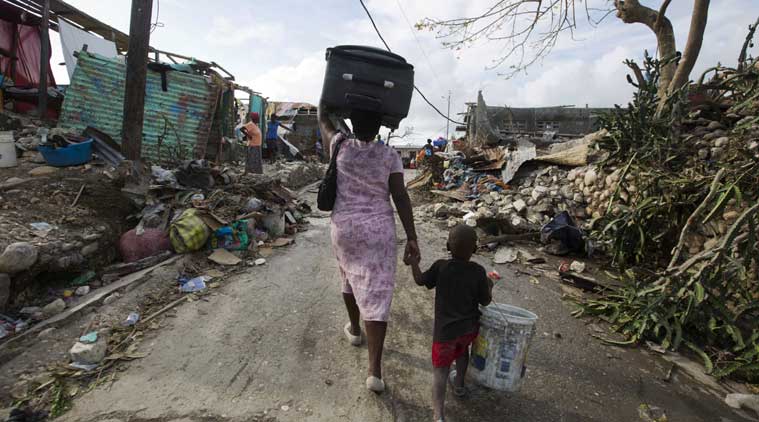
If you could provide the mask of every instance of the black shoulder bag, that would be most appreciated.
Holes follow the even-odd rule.
[[[324,178],[319,187],[317,199],[317,206],[320,211],[332,211],[335,204],[337,193],[337,157],[338,157],[341,145],[345,138],[344,137],[340,137],[335,146],[334,153],[331,158],[329,166],[325,174]]]

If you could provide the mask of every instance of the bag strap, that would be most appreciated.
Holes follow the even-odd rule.
[[[347,138],[343,134],[336,143],[335,146],[334,153],[331,158],[330,161],[330,168],[336,170],[337,166],[337,158],[339,154],[340,148],[342,144]]]

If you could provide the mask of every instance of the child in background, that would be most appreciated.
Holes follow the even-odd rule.
[[[435,421],[444,421],[444,404],[447,382],[451,383],[455,395],[460,398],[466,394],[464,382],[470,356],[469,347],[477,336],[479,332],[480,305],[486,306],[491,302],[493,282],[488,278],[485,268],[469,260],[477,248],[477,236],[475,230],[469,226],[461,225],[452,229],[449,235],[447,246],[452,258],[445,260],[438,260],[423,274],[419,267],[419,260],[407,262],[411,267],[416,284],[425,286],[429,289],[436,288],[434,326],[432,352],[433,372],[433,412]],[[456,370],[450,371],[452,362],[456,362]]]

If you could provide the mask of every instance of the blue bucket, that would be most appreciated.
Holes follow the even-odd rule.
[[[92,157],[92,148],[93,140],[90,139],[86,141],[69,145],[63,148],[55,148],[47,146],[39,146],[38,150],[49,165],[59,167],[75,166],[84,164],[90,161]]]

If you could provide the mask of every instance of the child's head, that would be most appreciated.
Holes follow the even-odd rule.
[[[454,259],[468,261],[476,251],[477,247],[477,236],[476,232],[473,228],[466,225],[459,225],[450,230],[447,247]]]

